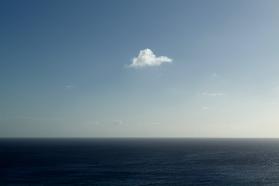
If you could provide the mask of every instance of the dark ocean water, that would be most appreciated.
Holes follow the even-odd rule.
[[[0,185],[82,185],[105,186],[153,186],[157,185],[168,186],[192,185],[196,186],[203,185],[246,185],[279,185],[279,140],[273,139],[0,139]]]

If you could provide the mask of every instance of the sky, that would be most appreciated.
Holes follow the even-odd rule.
[[[279,0],[213,0],[209,1],[197,0],[154,0],[150,1],[118,0],[83,0],[39,1],[1,0],[0,6],[0,137],[230,137],[279,137],[279,36]]]

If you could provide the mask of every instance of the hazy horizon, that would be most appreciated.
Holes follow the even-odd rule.
[[[203,1],[189,0],[159,1],[130,1],[126,0],[116,1],[103,0],[65,1],[5,0],[0,2],[0,86],[0,138],[26,137],[144,137],[251,138],[279,138],[279,119],[278,115],[279,105],[279,45],[279,1],[245,0],[226,1],[220,0]]]

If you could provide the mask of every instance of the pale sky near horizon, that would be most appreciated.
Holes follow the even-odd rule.
[[[36,1],[2,0],[0,7],[0,137],[279,137],[279,11],[279,1],[275,0],[163,0],[142,1],[122,0],[118,1],[108,0]]]

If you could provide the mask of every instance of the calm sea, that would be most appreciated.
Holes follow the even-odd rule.
[[[275,139],[0,139],[0,186],[11,185],[18,185],[22,186],[27,185],[81,185],[104,186],[176,186],[191,185],[195,186],[204,185],[211,185],[215,186],[222,185],[226,186],[253,185],[279,185],[279,140]]]

